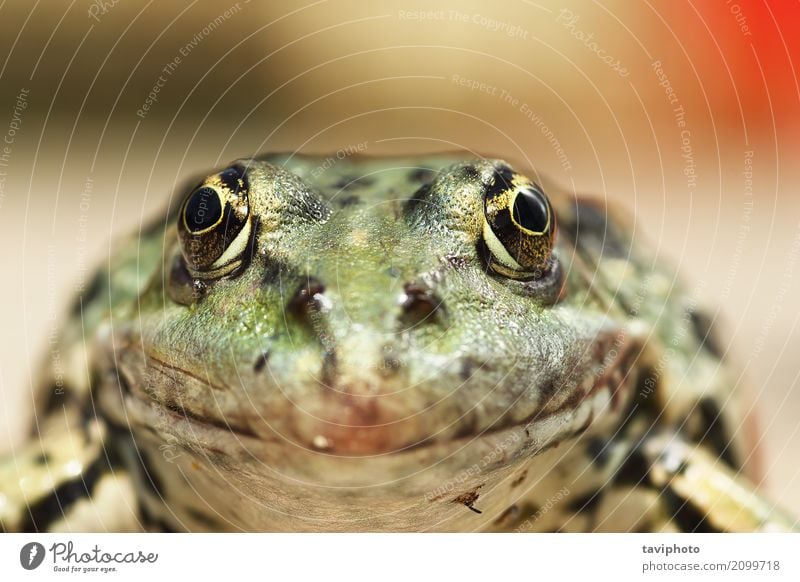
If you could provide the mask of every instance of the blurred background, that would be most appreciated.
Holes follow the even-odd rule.
[[[636,237],[653,244],[687,279],[724,325],[726,346],[752,383],[764,436],[766,485],[773,499],[800,512],[800,450],[798,374],[800,291],[800,198],[797,194],[800,97],[796,59],[800,58],[800,3],[747,0],[630,2],[622,1],[505,2],[207,1],[180,3],[115,0],[10,0],[0,3],[0,246],[3,260],[0,312],[0,450],[20,441],[30,419],[30,388],[69,302],[107,251],[108,241],[162,210],[177,181],[241,156],[270,151],[334,152],[355,147],[371,154],[465,149],[529,166],[570,188],[622,204],[637,216]]]

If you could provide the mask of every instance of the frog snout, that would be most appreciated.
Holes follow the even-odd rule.
[[[291,398],[294,419],[293,428],[306,444],[325,442],[332,452],[370,454],[400,449],[418,441],[436,421],[432,418],[429,376],[434,370],[423,373],[415,355],[424,341],[422,334],[438,337],[442,332],[433,328],[442,322],[447,312],[444,303],[432,288],[417,281],[396,285],[394,291],[377,296],[359,296],[357,286],[329,286],[319,278],[305,280],[289,301],[287,310],[296,326],[303,329],[306,338],[301,349],[284,355],[292,364],[285,368],[292,378],[307,378],[299,396]]]

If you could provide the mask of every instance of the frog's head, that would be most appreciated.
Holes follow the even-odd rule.
[[[464,443],[512,429],[521,435],[503,456],[530,455],[583,433],[605,419],[619,419],[630,388],[627,374],[632,344],[623,328],[587,294],[586,271],[578,266],[570,235],[558,237],[556,208],[541,187],[502,161],[443,158],[401,160],[274,157],[239,161],[188,191],[165,243],[164,267],[138,303],[138,318],[126,338],[147,356],[129,356],[130,350],[118,350],[118,368],[143,409],[160,409],[161,424],[201,426],[243,439],[250,438],[335,457],[402,455],[434,445]]]

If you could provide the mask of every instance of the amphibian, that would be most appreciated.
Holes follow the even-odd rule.
[[[341,159],[286,154],[238,160],[179,191],[169,209],[134,236],[120,241],[73,309],[59,342],[59,362],[41,384],[32,439],[0,464],[0,520],[5,530],[330,531],[514,530],[519,531],[749,531],[790,529],[794,522],[761,497],[745,475],[753,440],[736,370],[721,348],[717,333],[695,299],[634,232],[630,222],[589,198],[579,197],[503,161],[454,154],[405,158],[353,157]]]

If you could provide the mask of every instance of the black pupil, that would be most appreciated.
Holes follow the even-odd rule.
[[[518,193],[515,199],[513,209],[513,216],[515,221],[521,226],[528,230],[535,232],[544,232],[548,224],[548,211],[542,194],[534,189],[528,188],[523,188]]]
[[[221,217],[222,209],[219,197],[215,190],[209,187],[203,187],[194,192],[187,203],[185,211],[185,219],[188,229],[192,232],[199,232],[217,223]]]

